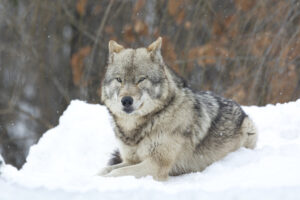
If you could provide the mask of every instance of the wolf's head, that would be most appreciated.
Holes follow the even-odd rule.
[[[161,55],[161,48],[162,40],[160,36],[158,39],[146,48],[139,48],[135,49],[125,48],[114,41],[110,41],[108,46],[109,48],[109,55],[107,69],[102,85],[102,91],[101,98],[102,100],[113,114],[121,117],[136,116],[141,116],[146,115],[162,107],[169,95],[170,88],[170,84],[168,80],[168,75],[166,75],[166,68]]]

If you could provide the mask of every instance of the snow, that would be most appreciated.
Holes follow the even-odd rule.
[[[46,132],[37,144],[31,147],[26,163],[20,171],[9,165],[0,165],[0,200],[17,199],[58,199],[117,199],[122,198],[129,199],[161,199],[165,198],[180,199],[275,199],[300,199],[300,100],[284,104],[268,105],[264,107],[244,107],[247,114],[253,119],[257,126],[259,134],[258,144],[256,150],[251,150],[243,148],[230,154],[223,159],[206,168],[203,172],[188,174],[176,177],[171,177],[165,182],[158,182],[149,177],[138,179],[130,177],[107,178],[96,176],[97,172],[106,165],[111,153],[117,146],[110,123],[111,119],[105,107],[86,103],[78,100],[74,100],[60,118],[58,126]]]

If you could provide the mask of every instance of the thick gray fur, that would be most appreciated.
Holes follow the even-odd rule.
[[[104,169],[98,174],[111,177],[132,175],[138,178],[149,175],[153,176],[157,180],[166,180],[169,175],[178,175],[193,172],[201,171],[209,165],[241,147],[254,148],[257,140],[257,131],[252,121],[236,102],[216,95],[210,92],[195,92],[190,89],[183,80],[165,65],[160,52],[162,40],[160,38],[146,48],[127,49],[111,40],[109,44],[109,57],[107,71],[102,86],[101,99],[112,115],[115,134],[119,144],[119,155],[117,152],[110,164],[114,164]],[[128,113],[120,101],[125,96],[133,97],[133,103]]]

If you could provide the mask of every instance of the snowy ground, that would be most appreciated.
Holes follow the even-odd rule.
[[[181,199],[252,199],[300,199],[300,100],[285,104],[269,105],[265,107],[244,107],[245,110],[255,122],[258,128],[259,134],[258,147],[254,150],[242,149],[230,154],[222,160],[211,165],[205,171],[171,178],[166,182],[156,182],[150,177],[136,179],[132,177],[105,178],[94,175],[106,164],[110,154],[116,145],[110,123],[110,119],[105,108],[99,105],[91,105],[77,100],[72,102],[60,119],[58,126],[46,132],[37,144],[31,148],[26,164],[20,171],[9,165],[0,165],[0,200],[20,199],[24,200],[41,199],[45,200],[52,199],[58,200],[63,199],[117,199],[121,198],[130,199],[160,199],[164,198]]]

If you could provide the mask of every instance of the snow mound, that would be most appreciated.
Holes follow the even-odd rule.
[[[193,173],[171,178],[166,182],[156,182],[150,177],[138,179],[131,177],[105,178],[94,175],[106,165],[111,153],[117,146],[110,123],[111,119],[105,107],[98,105],[92,105],[74,99],[61,117],[58,126],[46,132],[40,140],[37,145],[31,147],[26,163],[20,171],[9,165],[5,165],[2,170],[2,180],[0,177],[0,194],[9,199],[10,193],[20,195],[23,199],[35,197],[62,199],[72,198],[77,195],[78,199],[96,199],[100,197],[116,199],[120,198],[143,199],[169,198],[178,199],[200,199],[251,199],[300,199],[300,100],[284,104],[270,105],[263,107],[244,107],[247,114],[253,119],[257,126],[259,134],[258,144],[256,150],[251,150],[243,148],[230,154],[223,159],[206,168],[203,172]]]

